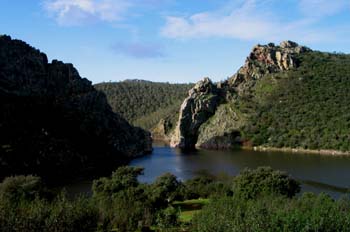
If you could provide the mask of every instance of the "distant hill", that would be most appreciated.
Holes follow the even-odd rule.
[[[208,79],[204,79],[196,84],[183,104],[177,129],[172,138],[172,146],[187,148],[197,147],[218,149],[223,148],[229,148],[239,145],[290,148],[316,149],[350,151],[350,55],[315,51],[290,41],[285,41],[278,45],[271,44],[254,46],[245,63],[233,76],[225,81],[215,84]]]
[[[187,95],[189,90],[194,84],[175,84],[154,82],[135,79],[118,82],[96,84],[95,88],[105,93],[109,103],[114,111],[121,115],[132,124],[143,128],[149,130],[153,129],[162,119],[166,121],[167,126],[167,130],[172,130],[173,126],[177,120],[179,108],[183,100]]]
[[[300,63],[299,67],[284,73],[268,74],[265,78],[257,83],[254,89],[254,97],[241,106],[242,110],[245,110],[250,113],[250,123],[245,126],[243,130],[246,138],[249,138],[256,145],[265,145],[275,147],[297,147],[309,149],[332,149],[350,152],[350,55],[320,52],[315,51],[298,55],[297,58]]]

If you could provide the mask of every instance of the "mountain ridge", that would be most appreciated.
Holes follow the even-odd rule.
[[[207,77],[197,83],[183,103],[180,109],[180,114],[176,129],[171,141],[171,146],[194,150],[194,147],[215,149],[228,148],[239,146],[254,146],[287,147],[309,149],[350,149],[349,142],[342,142],[341,146],[336,146],[337,142],[326,142],[324,136],[316,139],[316,134],[303,132],[303,128],[295,124],[295,117],[300,119],[299,125],[304,124],[311,130],[316,129],[321,131],[326,129],[335,135],[335,130],[318,125],[316,120],[310,120],[316,125],[310,126],[306,125],[309,118],[299,114],[296,110],[303,107],[309,102],[300,100],[298,89],[306,96],[317,89],[319,84],[324,85],[334,79],[334,83],[328,86],[336,85],[337,80],[347,83],[341,88],[343,93],[350,89],[350,56],[346,55],[317,52],[291,41],[285,41],[277,46],[273,44],[254,46],[245,63],[233,76],[222,82],[215,84]],[[317,109],[307,108],[308,113],[316,110],[315,118],[319,117],[319,121],[323,121],[322,116],[329,114],[324,108]],[[277,103],[284,100],[277,100],[284,94],[288,101],[297,96],[298,101],[291,101],[289,105],[284,105],[285,109],[278,107]],[[338,96],[336,93],[334,98],[329,96],[332,101],[341,101],[345,102],[350,99],[349,95]],[[281,118],[282,110],[287,110],[293,105],[293,111]],[[275,137],[276,132],[286,139],[278,144]],[[340,115],[347,115],[348,109],[344,104],[340,106],[345,112]],[[324,92],[331,92],[336,90],[322,87]],[[312,143],[311,138],[317,140],[318,147]],[[303,81],[308,88],[299,88]],[[322,80],[322,75],[329,76],[329,79]],[[334,119],[339,118],[339,115],[333,115]],[[311,83],[312,77],[317,84]],[[298,135],[288,136],[291,132]],[[333,108],[334,103],[327,106]],[[317,91],[313,96],[320,95]],[[319,141],[325,141],[323,146]],[[312,104],[318,105],[317,101]],[[260,115],[265,115],[264,119]],[[285,126],[285,131],[281,132]],[[295,105],[299,101],[299,105]]]
[[[151,139],[149,133],[139,128],[133,127],[123,118],[112,112],[104,94],[96,90],[86,78],[81,78],[78,72],[72,65],[55,60],[49,63],[46,55],[21,40],[14,40],[9,36],[0,36],[0,112],[0,170],[0,176],[31,173],[54,177],[65,176],[70,176],[77,172],[101,168],[106,170],[127,161],[134,156],[151,151]]]

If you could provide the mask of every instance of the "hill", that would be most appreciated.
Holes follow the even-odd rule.
[[[131,123],[136,126],[139,126],[147,130],[156,130],[153,132],[158,132],[160,138],[164,134],[169,134],[173,128],[178,118],[178,110],[182,101],[186,96],[188,91],[194,84],[176,84],[153,82],[133,79],[119,82],[105,83],[96,84],[95,88],[105,93],[113,111],[121,115]],[[166,131],[161,132],[161,127]]]
[[[126,120],[112,111],[104,94],[96,90],[87,79],[80,78],[78,71],[72,65],[55,60],[49,63],[45,54],[23,42],[19,40],[13,40],[8,36],[0,36],[0,177],[16,174],[29,173],[59,178],[83,172],[99,169],[107,170],[127,161],[133,157],[151,151],[150,134],[139,128],[132,127]]]
[[[172,145],[187,148],[199,147],[208,148],[230,148],[236,146],[259,146],[285,148],[328,149],[350,151],[350,142],[349,138],[350,130],[350,109],[347,103],[350,99],[350,55],[314,51],[290,41],[286,41],[277,46],[273,44],[255,46],[238,72],[226,81],[215,84],[208,79],[201,81],[191,90],[180,111],[180,117],[175,134],[172,139]],[[191,107],[196,109],[190,112]]]

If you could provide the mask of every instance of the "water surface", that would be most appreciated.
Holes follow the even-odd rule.
[[[191,178],[199,173],[205,172],[213,174],[218,174],[225,173],[231,175],[237,175],[243,168],[255,168],[261,166],[269,166],[275,169],[285,171],[302,183],[302,191],[311,191],[316,193],[325,192],[334,197],[338,197],[344,194],[350,186],[350,156],[339,156],[277,152],[268,152],[244,150],[224,151],[219,151],[201,150],[185,153],[178,149],[174,149],[162,144],[154,144],[153,154],[135,159],[129,164],[132,166],[140,166],[145,168],[144,174],[138,178],[142,182],[152,182],[157,177],[166,172],[170,172],[182,180]],[[70,184],[66,186],[67,191],[73,195],[81,193],[91,193],[91,179]]]
[[[318,193],[325,192],[335,197],[345,194],[350,186],[350,156],[339,156],[277,152],[268,152],[244,150],[224,151],[199,150],[194,152],[184,153],[178,149],[174,149],[161,144],[155,144],[153,154],[133,160],[130,165],[135,166],[141,166],[145,168],[144,175],[139,178],[141,182],[151,182],[158,176],[166,172],[172,173],[183,180],[188,179],[194,176],[199,172],[205,171],[214,174],[226,173],[230,175],[237,175],[243,168],[255,168],[261,166],[269,166],[275,169],[285,171],[291,175],[292,177],[301,181],[303,191],[310,191]]]

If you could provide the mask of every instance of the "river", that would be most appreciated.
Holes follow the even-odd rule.
[[[139,166],[144,167],[144,174],[138,178],[142,182],[151,182],[158,176],[166,172],[172,173],[182,180],[190,178],[203,171],[208,173],[215,174],[225,173],[231,175],[237,175],[243,168],[255,168],[261,166],[269,166],[273,168],[287,172],[294,178],[298,180],[302,183],[302,191],[311,191],[316,193],[325,192],[336,198],[344,194],[350,186],[350,156],[339,156],[277,152],[268,152],[244,150],[224,151],[199,150],[187,153],[183,153],[178,149],[174,149],[164,144],[156,143],[152,154],[135,159],[129,164],[132,166]],[[89,192],[91,185],[91,181],[87,181],[72,184],[66,187],[68,192]]]

